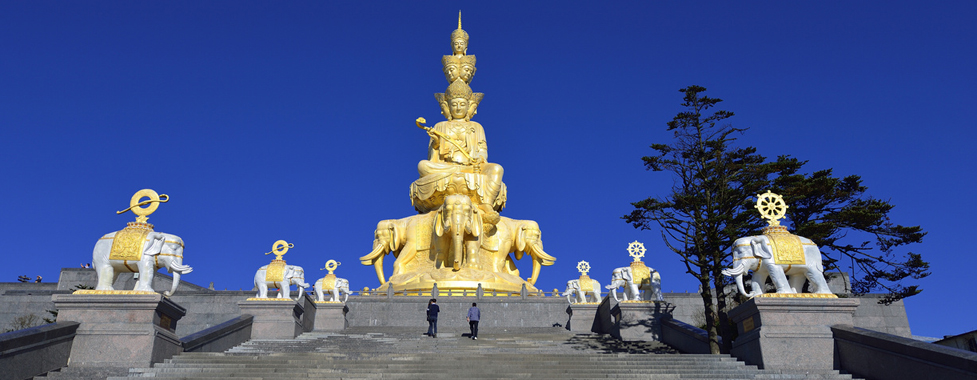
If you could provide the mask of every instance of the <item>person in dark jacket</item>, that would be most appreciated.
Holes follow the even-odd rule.
[[[471,339],[477,340],[478,328],[480,317],[480,311],[477,307],[477,304],[473,302],[471,307],[468,311],[467,319],[469,322],[471,333]]]
[[[438,305],[436,303],[436,299],[432,298],[429,302],[426,312],[427,312],[427,319],[429,323],[429,329],[427,335],[432,337],[436,339],[438,314],[440,310]]]

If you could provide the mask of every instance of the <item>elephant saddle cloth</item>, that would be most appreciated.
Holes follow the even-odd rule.
[[[590,292],[594,291],[593,280],[588,277],[590,276],[585,275],[581,275],[578,282],[581,292]]]
[[[326,290],[331,290],[335,289],[336,277],[334,274],[328,274],[323,278],[321,280],[321,289]]]
[[[118,231],[114,237],[109,257],[110,260],[140,261],[143,249],[148,234],[153,231],[152,227],[143,223],[130,223],[127,227],[120,231]]]
[[[266,270],[265,281],[270,282],[279,282],[284,281],[284,276],[285,264],[286,264],[284,260],[275,259],[267,266]]]
[[[798,236],[787,233],[774,233],[770,234],[766,234],[770,242],[770,247],[773,253],[774,259],[776,264],[793,265],[801,265],[805,264],[805,259],[802,244]]]

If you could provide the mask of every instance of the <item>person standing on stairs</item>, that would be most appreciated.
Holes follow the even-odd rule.
[[[429,323],[429,329],[427,335],[436,339],[438,314],[440,310],[438,305],[436,303],[436,299],[431,298],[429,301],[426,312],[427,312],[427,320]]]
[[[468,311],[467,319],[469,323],[471,332],[471,339],[477,340],[478,328],[480,317],[480,311],[477,307],[477,303],[473,302],[471,307]]]

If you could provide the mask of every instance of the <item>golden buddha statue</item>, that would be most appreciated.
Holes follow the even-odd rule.
[[[423,125],[426,121],[419,117],[415,123],[430,136],[427,158],[418,163],[419,178],[410,185],[411,202],[418,214],[404,218],[384,220],[377,224],[372,252],[360,258],[361,264],[374,266],[381,285],[377,291],[414,292],[431,290],[435,284],[443,291],[474,291],[479,287],[487,291],[519,292],[524,286],[531,293],[538,292],[534,286],[541,266],[552,265],[557,259],[544,252],[539,227],[534,221],[511,219],[498,215],[506,203],[506,187],[502,181],[503,169],[501,165],[488,162],[486,137],[482,125],[471,120],[484,94],[472,92],[469,86],[475,71],[475,57],[467,54],[469,35],[462,28],[459,14],[458,28],[451,33],[452,54],[442,57],[443,71],[450,84],[444,93],[434,94],[446,119],[429,128]],[[528,256],[533,263],[532,276],[522,279],[514,261]],[[386,278],[383,264],[386,254],[395,256],[391,278]]]
[[[439,122],[428,132],[430,136],[428,159],[419,162],[418,167],[420,178],[411,185],[411,197],[414,207],[420,212],[429,212],[441,206],[444,194],[459,193],[474,193],[472,197],[490,224],[495,224],[498,219],[498,212],[504,205],[505,197],[501,195],[504,186],[502,182],[503,169],[500,165],[487,162],[487,144],[483,127],[478,123],[469,120],[473,107],[477,107],[477,98],[466,83],[457,79],[446,90],[445,101],[450,117],[447,121]],[[435,193],[442,193],[439,198]]]

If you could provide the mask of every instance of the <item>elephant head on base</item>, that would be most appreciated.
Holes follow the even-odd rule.
[[[269,287],[278,288],[279,290],[277,298],[290,298],[290,285],[297,285],[300,300],[305,288],[309,288],[310,284],[304,282],[304,269],[296,265],[285,265],[282,281],[266,281],[266,273],[268,264],[259,268],[255,275],[255,286],[258,291],[256,298],[268,298],[267,295]]]
[[[399,257],[401,250],[405,245],[407,238],[407,227],[411,217],[408,218],[385,220],[379,222],[375,231],[375,237],[373,245],[373,250],[368,254],[360,258],[362,265],[373,265],[382,286],[386,281],[383,266],[384,256],[389,253],[393,254],[395,259]]]
[[[481,215],[474,206],[472,201],[467,195],[459,194],[446,195],[442,207],[437,210],[434,229],[437,237],[441,237],[450,232],[450,247],[440,243],[441,251],[445,253],[443,259],[446,266],[450,265],[455,271],[460,270],[463,263],[472,264],[472,260],[476,260],[479,247],[478,240],[482,233],[482,227],[483,223]]]
[[[769,276],[778,292],[788,294],[799,293],[803,287],[805,280],[809,280],[814,293],[825,294],[832,294],[823,275],[822,256],[817,246],[809,239],[797,236],[803,249],[804,264],[778,264],[775,259],[769,236],[764,235],[744,237],[736,240],[733,245],[733,268],[724,269],[722,273],[727,276],[734,276],[740,293],[745,296],[752,297],[763,294],[763,286]],[[746,292],[742,277],[749,271],[753,271],[751,282],[751,292]]]
[[[98,280],[95,290],[115,290],[112,286],[119,274],[123,272],[140,274],[138,280],[133,290],[140,291],[153,291],[152,284],[156,271],[161,268],[165,268],[174,276],[170,290],[162,292],[164,296],[171,297],[179,286],[182,275],[192,272],[192,267],[182,264],[184,245],[183,240],[178,236],[154,231],[147,234],[146,239],[142,246],[142,255],[138,261],[118,260],[110,259],[111,250],[117,231],[105,235],[99,239],[93,250],[93,264]]]
[[[526,280],[531,284],[535,284],[542,266],[549,266],[555,264],[556,258],[546,253],[543,248],[543,244],[541,240],[541,231],[537,223],[532,220],[518,220],[505,217],[500,217],[499,225],[503,226],[509,235],[502,240],[512,244],[509,246],[500,246],[500,253],[514,253],[515,259],[520,261],[524,254],[529,254],[533,261],[533,268],[531,277]],[[508,266],[514,266],[514,263],[504,263]]]

